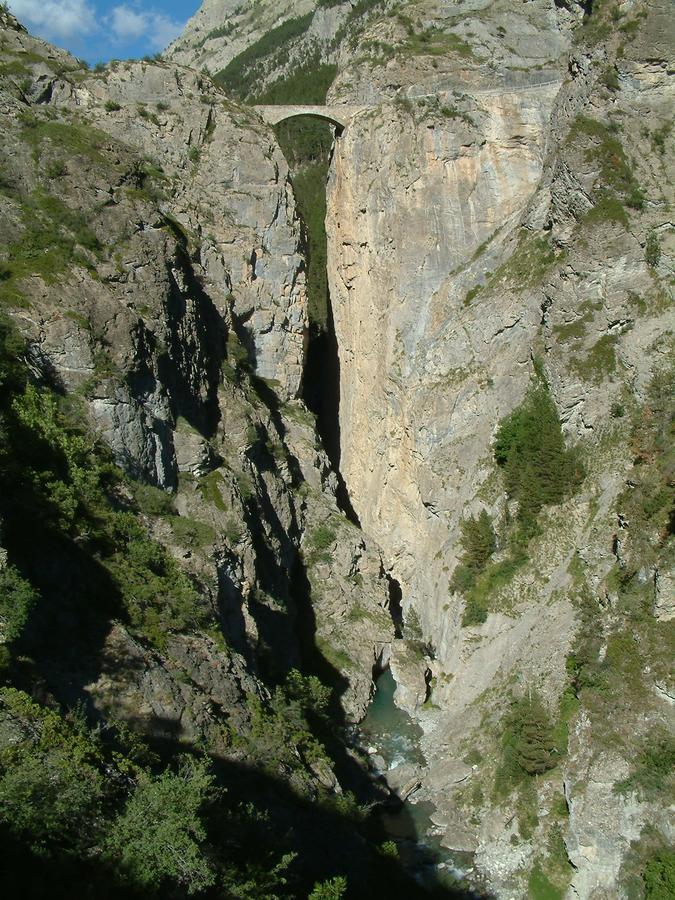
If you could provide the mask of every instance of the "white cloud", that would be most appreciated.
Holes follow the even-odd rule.
[[[8,6],[18,19],[30,29],[50,40],[71,39],[93,33],[97,28],[95,11],[87,0],[9,0]]]
[[[98,17],[92,0],[8,0],[9,8],[29,30],[48,40],[59,43],[95,36],[100,40],[106,36],[118,46],[140,42],[153,51],[162,50],[178,36],[184,28],[185,22],[176,20],[153,8],[145,8],[139,3],[122,3],[113,7],[107,15]]]
[[[130,6],[126,4],[122,4],[113,8],[106,20],[110,27],[114,38],[121,43],[131,41],[145,40],[152,49],[159,50],[163,49],[175,38],[181,33],[185,23],[172,19],[164,14],[153,9],[144,10]]]

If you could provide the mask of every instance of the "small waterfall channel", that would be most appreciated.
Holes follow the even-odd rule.
[[[408,870],[412,872],[420,883],[432,889],[442,887],[467,889],[463,881],[470,864],[470,855],[452,852],[441,844],[437,828],[431,818],[436,808],[430,801],[415,801],[415,791],[402,801],[395,800],[378,808],[377,814],[382,827],[390,839],[396,843],[400,859]],[[387,774],[404,765],[414,778],[414,772],[425,766],[426,762],[421,748],[422,730],[405,711],[396,706],[394,699],[396,683],[390,669],[386,667],[375,680],[376,688],[366,715],[358,727],[358,744],[368,754],[373,777],[387,779]]]

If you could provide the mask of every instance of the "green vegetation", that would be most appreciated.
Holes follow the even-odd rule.
[[[462,622],[465,627],[483,623],[487,617],[487,610],[476,590],[477,580],[485,570],[496,549],[496,537],[489,514],[483,509],[478,517],[472,517],[462,520],[460,543],[463,551],[459,563],[455,569],[450,584],[450,590],[466,594],[466,604]]]
[[[290,167],[294,193],[303,225],[308,263],[307,282],[309,319],[314,328],[321,331],[326,328],[328,317],[327,248],[325,227],[326,201],[325,189],[333,137],[330,124],[324,121],[305,118],[296,118],[278,124],[275,128],[277,139]],[[254,103],[287,105],[300,104],[321,105],[325,103],[327,92],[337,72],[336,65],[322,64],[315,52],[301,65],[297,67],[288,75],[275,81],[264,91],[251,98]]]
[[[317,884],[314,888],[309,896],[309,900],[341,900],[345,895],[347,888],[347,880],[341,876],[337,876],[322,884]]]
[[[0,721],[11,721],[17,737],[0,751],[0,825],[11,854],[3,866],[3,880],[15,874],[30,896],[44,896],[41,890],[49,883],[58,897],[69,896],[71,887],[87,888],[99,897],[144,896],[188,897],[211,885],[219,885],[222,895],[249,898],[272,895],[286,883],[285,872],[293,856],[269,857],[264,823],[253,808],[228,805],[224,792],[218,788],[205,760],[178,757],[175,765],[161,768],[155,755],[123,725],[90,730],[78,714],[62,714],[34,703],[22,692],[8,687],[0,690]],[[232,832],[244,835],[257,846],[259,859],[253,865],[230,838]]]
[[[536,864],[530,873],[528,880],[528,897],[532,900],[563,900],[564,893],[556,887],[542,870],[539,864]]]
[[[127,628],[166,677],[192,684],[193,673],[177,671],[160,656],[174,632],[204,633],[223,645],[219,624],[201,588],[147,532],[147,517],[161,517],[177,537],[193,546],[208,536],[202,524],[176,515],[171,498],[120,473],[101,444],[81,424],[84,415],[77,398],[64,398],[33,382],[22,359],[25,346],[0,313],[0,515],[8,561],[0,571],[0,622],[5,642],[0,665],[0,705],[0,829],[6,854],[0,878],[4,888],[20,885],[24,896],[159,897],[215,896],[255,900],[260,897],[307,897],[314,887],[319,896],[339,896],[345,881],[334,875],[340,854],[331,855],[334,842],[359,854],[356,891],[370,896],[372,885],[398,886],[408,881],[393,858],[382,856],[379,839],[369,843],[362,812],[350,794],[338,799],[311,772],[331,773],[332,765],[323,735],[334,745],[342,739],[338,727],[327,719],[331,693],[315,676],[281,671],[278,681],[233,708],[237,715],[210,708],[208,729],[191,746],[170,739],[163,726],[156,753],[143,741],[132,707],[129,726],[104,719],[100,708],[90,724],[82,706],[62,708],[52,690],[90,700],[81,685],[101,671],[101,648],[113,624]],[[223,497],[224,475],[213,472],[200,482],[207,496]],[[334,538],[327,522],[312,534],[317,548],[323,548]],[[213,733],[218,733],[218,764],[208,759]],[[16,682],[47,699],[38,705]],[[337,665],[350,660],[338,650],[331,659]],[[223,758],[223,741],[227,740],[232,759]],[[124,659],[114,669],[124,678]],[[413,883],[405,896],[417,896]]]
[[[667,554],[674,527],[675,487],[671,478],[675,461],[675,368],[671,367],[656,372],[648,387],[644,406],[633,415],[630,440],[634,464],[628,476],[629,487],[619,496],[617,510],[631,522],[623,543],[626,569],[622,574],[622,584],[627,588],[633,576],[642,567],[658,566],[661,556]]]
[[[186,760],[175,774],[167,770],[157,777],[140,780],[137,788],[131,796],[124,810],[115,821],[106,839],[105,846],[107,855],[117,863],[125,881],[154,892],[167,884],[175,884],[185,888],[187,894],[191,895],[213,884],[217,876],[210,861],[203,851],[206,832],[199,814],[201,809],[213,790],[213,778],[208,773],[205,765]]]
[[[6,246],[7,259],[0,264],[0,302],[13,306],[26,305],[21,282],[30,275],[38,275],[48,282],[53,282],[74,264],[93,269],[93,261],[102,255],[102,247],[92,226],[94,216],[70,205],[52,192],[56,187],[51,183],[65,176],[68,171],[63,153],[71,160],[82,157],[101,166],[107,166],[107,161],[100,151],[103,141],[110,142],[110,138],[78,122],[59,122],[25,113],[21,116],[21,137],[32,150],[38,172],[42,169],[43,184],[28,192],[5,177],[0,177],[0,189],[16,207],[22,230],[21,236]],[[58,148],[59,156],[53,157],[54,148]]]
[[[0,284],[0,300],[13,305],[23,305],[24,301],[20,286],[23,279],[32,274],[40,275],[46,282],[52,282],[73,264],[89,267],[90,263],[81,251],[85,250],[100,256],[101,246],[97,237],[83,213],[68,206],[60,199],[41,190],[36,190],[30,196],[19,199],[23,230],[21,238],[8,245],[8,261],[3,264],[4,271]]]
[[[621,793],[625,793],[635,790],[640,794],[641,799],[652,799],[659,796],[662,792],[667,793],[669,785],[675,788],[675,738],[664,729],[655,728],[644,738],[643,745],[638,754],[634,770],[629,777],[615,786],[615,790]]]
[[[518,502],[518,522],[525,540],[537,532],[537,516],[543,507],[559,503],[572,493],[581,480],[583,471],[577,451],[566,448],[559,417],[544,377],[538,373],[522,404],[500,422],[494,448],[496,462],[503,470],[506,489],[509,495]]]
[[[656,268],[661,260],[661,249],[658,237],[654,231],[650,231],[647,237],[645,248],[645,260],[650,268]]]
[[[534,235],[523,229],[518,236],[518,242],[509,259],[490,274],[484,284],[477,284],[467,292],[463,302],[468,307],[474,299],[484,291],[498,289],[506,281],[513,284],[518,290],[538,285],[558,258],[547,236]]]
[[[454,53],[465,59],[473,56],[472,48],[465,40],[458,35],[450,32],[445,32],[438,28],[431,26],[418,33],[411,32],[400,50],[413,55],[445,56]],[[395,52],[400,52],[398,47]]]
[[[504,730],[502,738],[502,764],[497,776],[498,791],[502,784],[513,785],[527,776],[539,775],[553,768],[557,761],[557,751],[553,735],[553,727],[549,716],[539,696],[534,692],[530,696],[513,701],[504,721]]]
[[[530,540],[539,532],[538,515],[544,507],[557,504],[567,498],[581,481],[584,473],[577,451],[566,448],[557,411],[542,373],[538,370],[522,404],[499,423],[494,449],[495,459],[503,474],[506,491],[519,504],[515,522],[506,517],[500,542],[505,551],[503,559],[491,560],[496,548],[496,536],[488,515],[483,511],[477,519],[471,518],[462,523],[461,545],[464,552],[450,582],[450,591],[461,591],[466,598],[462,626],[482,625],[502,588],[506,586],[527,560],[527,547]]]
[[[599,165],[601,185],[593,191],[594,207],[585,215],[585,221],[590,224],[598,224],[609,220],[627,226],[629,221],[625,206],[638,210],[644,207],[644,197],[635,177],[620,140],[612,126],[580,114],[573,122],[568,138],[569,143],[579,143],[586,147],[584,154],[586,161]]]
[[[59,151],[72,157],[82,156],[103,167],[108,167],[107,159],[101,152],[101,148],[111,143],[110,136],[83,121],[76,119],[67,122],[38,117],[29,112],[21,115],[22,127],[21,137],[32,149],[37,161],[45,144],[57,147]]]
[[[331,557],[328,551],[333,546],[337,539],[337,534],[329,525],[324,523],[315,527],[310,533],[308,537],[308,543],[309,549],[308,558],[313,563],[321,561],[326,562],[330,561]]]
[[[257,696],[249,695],[248,702],[251,718],[251,731],[243,737],[248,752],[255,762],[275,776],[286,770],[297,771],[299,777],[306,773],[306,766],[320,761],[331,769],[332,765],[323,746],[314,733],[309,723],[309,719],[324,718],[327,712],[331,693],[315,676],[305,677],[297,670],[291,670],[283,686],[275,688],[269,703],[263,704]]]
[[[307,104],[320,105],[325,103],[327,93],[337,73],[337,65],[321,63],[319,55],[314,53],[288,74],[274,81],[262,92],[257,92],[251,97],[251,101],[257,104],[280,105]]]
[[[280,123],[276,128],[277,137],[291,169],[293,189],[304,228],[308,263],[307,283],[308,297],[308,312],[311,324],[320,331],[326,328],[328,318],[327,243],[325,227],[326,203],[326,182],[333,139],[329,123],[307,119],[296,119]]]
[[[191,518],[184,516],[174,516],[169,521],[175,539],[183,546],[194,549],[214,544],[217,536],[215,531],[211,526]]]
[[[617,341],[617,336],[607,334],[600,337],[583,358],[578,354],[571,359],[571,367],[585,380],[598,383],[606,376],[615,372],[617,363],[615,349]]]
[[[466,603],[462,621],[464,627],[481,624],[486,621],[489,610],[495,606],[495,600],[501,589],[507,586],[521,567],[527,562],[528,557],[522,548],[518,547],[514,541],[509,553],[505,559],[490,563],[477,577],[465,595]]]
[[[616,28],[621,20],[623,14],[617,0],[594,0],[593,4],[583,19],[583,24],[582,36],[588,44],[594,45],[607,39]]]
[[[222,85],[224,89],[241,100],[251,94],[261,74],[259,68],[267,58],[307,32],[311,24],[314,13],[310,12],[302,16],[288,19],[279,26],[267,32],[257,41],[232,60],[226,67],[215,75],[214,79]]]
[[[518,245],[509,259],[493,273],[489,280],[489,284],[496,284],[503,279],[507,279],[521,288],[534,286],[541,283],[544,276],[556,260],[556,255],[552,247],[548,236],[528,235],[527,231],[522,231],[519,235]]]
[[[675,894],[675,851],[671,849],[664,849],[653,856],[648,862],[644,870],[643,878],[645,893],[645,900],[670,900]]]
[[[132,626],[158,646],[163,647],[170,631],[194,630],[205,626],[207,621],[198,592],[177,564],[162,547],[149,539],[133,511],[120,509],[115,499],[116,485],[124,480],[122,474],[112,466],[103,450],[86,434],[79,431],[55,396],[48,391],[29,385],[14,399],[11,410],[13,429],[10,436],[14,447],[28,445],[31,449],[23,452],[24,466],[23,483],[30,493],[23,501],[29,510],[39,504],[44,523],[59,531],[76,536],[85,532],[101,564],[112,579]]]
[[[10,655],[6,645],[10,645],[19,638],[28,620],[29,615],[39,598],[37,593],[27,580],[22,578],[18,571],[14,567],[10,566],[0,570],[0,627],[2,631],[4,642],[0,647],[0,670],[9,664]]]

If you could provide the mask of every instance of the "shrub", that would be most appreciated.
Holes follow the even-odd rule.
[[[211,795],[214,781],[203,765],[186,759],[176,775],[167,771],[158,777],[142,781],[130,799],[124,812],[114,824],[106,843],[107,855],[122,871],[132,885],[155,891],[167,883],[179,884],[190,894],[203,890],[215,882],[215,874],[201,847],[207,835],[199,815],[201,808]]]
[[[345,895],[347,888],[347,880],[341,876],[337,876],[325,882],[316,884],[309,896],[309,900],[341,900]]]
[[[459,564],[456,568],[451,583],[451,589],[464,592],[475,584],[476,578],[485,568],[496,548],[496,538],[490,517],[484,508],[478,516],[462,520],[460,524],[461,535],[460,544],[463,550]]]
[[[507,492],[518,502],[518,519],[525,538],[536,533],[536,516],[544,506],[556,504],[565,499],[580,482],[583,472],[577,453],[566,448],[559,417],[545,379],[538,373],[522,404],[500,422],[494,447],[495,460],[503,470]]]
[[[121,110],[121,106],[118,102],[111,100],[107,100],[104,105],[105,110],[108,112],[113,112]],[[97,67],[94,71],[100,71]]]
[[[37,601],[38,595],[29,582],[24,579],[14,567],[10,566],[0,571],[0,621],[4,638],[7,643],[11,643],[20,636],[27,621],[31,610]]]
[[[31,702],[27,695],[14,689],[3,689],[0,693],[0,707],[25,728],[25,733],[20,740],[14,741],[0,751],[0,819],[13,835],[26,841],[35,852],[46,855],[52,852],[80,852],[89,847],[99,834],[104,789],[99,748],[88,737],[66,723],[57,713],[46,710]]]
[[[643,873],[643,879],[645,890],[645,900],[670,900],[675,894],[675,852],[671,849],[664,849],[655,854],[648,862]]]
[[[647,737],[641,749],[638,754],[634,771],[629,777],[615,786],[616,791],[622,793],[637,790],[644,799],[652,799],[663,793],[669,793],[669,784],[672,788],[673,776],[675,769],[675,740],[667,731],[660,729],[654,729]]]
[[[628,221],[623,202],[635,209],[643,209],[644,199],[620,140],[609,125],[597,120],[581,115],[574,122],[570,130],[569,141],[592,140],[592,146],[587,148],[584,155],[587,161],[599,164],[602,186],[593,193],[594,207],[584,218],[590,222],[615,221],[627,227]]]
[[[45,171],[46,176],[51,180],[60,178],[67,174],[67,168],[65,164],[62,160],[54,160],[47,165]]]
[[[322,524],[314,529],[310,536],[310,540],[312,547],[318,551],[324,551],[329,549],[336,541],[336,534],[329,526]]]
[[[661,249],[657,234],[653,230],[648,234],[645,246],[645,258],[647,265],[651,268],[656,268],[660,262],[661,256]]]
[[[556,763],[556,750],[550,718],[539,696],[535,692],[530,696],[514,701],[505,718],[502,746],[503,755],[502,776],[514,783],[523,777],[541,774],[553,768]]]

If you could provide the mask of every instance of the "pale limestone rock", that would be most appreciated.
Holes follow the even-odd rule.
[[[429,672],[429,664],[422,654],[416,641],[396,640],[391,646],[389,661],[390,668],[396,684],[394,696],[394,701],[398,707],[412,716],[419,711],[427,696],[427,676]]]
[[[657,619],[661,621],[668,621],[675,618],[675,573],[672,571],[658,571],[655,576],[655,596],[654,613]]]

